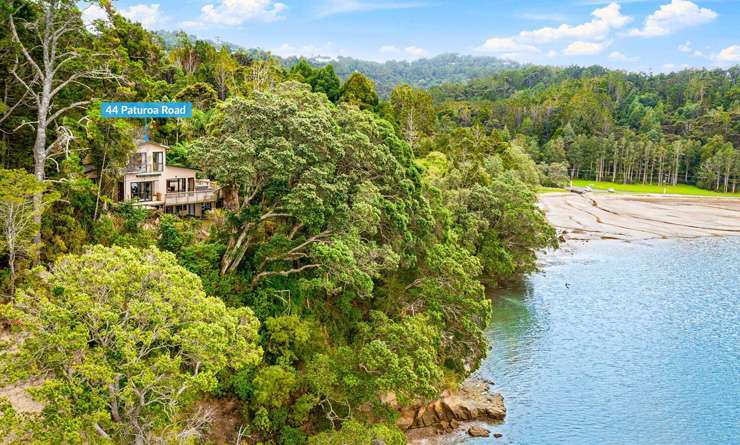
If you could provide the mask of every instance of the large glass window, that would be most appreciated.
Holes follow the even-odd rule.
[[[186,191],[186,178],[181,178],[177,179],[173,179],[167,180],[167,192],[169,193],[182,192]]]
[[[153,171],[158,172],[160,172],[164,171],[164,152],[154,152],[153,155]]]
[[[131,199],[137,199],[141,201],[152,201],[152,196],[153,182],[131,182]]]
[[[128,167],[129,171],[146,172],[146,155],[145,151],[140,153],[136,153],[132,155],[129,161],[129,165]]]

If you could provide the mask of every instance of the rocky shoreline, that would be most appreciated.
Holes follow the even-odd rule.
[[[466,381],[457,392],[445,391],[441,394],[440,398],[425,405],[408,407],[401,410],[401,416],[396,424],[406,431],[409,443],[415,445],[429,445],[449,443],[452,436],[462,436],[466,434],[477,437],[488,437],[492,434],[485,426],[501,422],[505,418],[506,412],[503,396],[490,390],[490,383],[474,378]],[[498,438],[502,434],[493,432],[493,437]]]

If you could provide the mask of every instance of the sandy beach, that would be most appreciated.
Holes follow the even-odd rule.
[[[637,240],[740,235],[740,199],[676,195],[653,195],[590,193],[581,194],[571,193],[552,193],[540,195],[540,203],[551,224],[561,232],[566,240],[585,240],[608,239]]]

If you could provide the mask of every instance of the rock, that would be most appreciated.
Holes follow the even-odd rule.
[[[399,418],[396,423],[398,427],[404,430],[434,427],[438,431],[447,431],[459,427],[460,422],[477,420],[484,421],[500,421],[505,417],[506,411],[503,398],[499,393],[492,394],[487,390],[489,382],[479,381],[468,382],[456,393],[445,392],[443,397],[425,405],[418,405],[402,409]]]
[[[405,430],[411,428],[414,423],[416,416],[416,410],[410,407],[409,408],[405,408],[401,410],[400,415],[396,423],[396,424],[400,429]]]
[[[477,426],[473,426],[468,429],[468,434],[473,437],[489,437],[490,433],[489,431],[481,427]]]
[[[439,419],[436,415],[435,411],[433,406],[428,406],[421,408],[417,414],[417,423],[423,426],[432,426],[437,423]]]
[[[393,409],[398,409],[398,403],[396,393],[391,391],[386,392],[380,395],[380,402],[383,404],[388,406]]]
[[[381,439],[376,438],[371,441],[371,445],[386,445],[386,442],[382,439]]]
[[[503,437],[503,434],[499,432],[495,432],[494,434],[493,432],[493,437],[495,438],[499,438]]]

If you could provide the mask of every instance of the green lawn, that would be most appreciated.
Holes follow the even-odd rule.
[[[541,186],[537,188],[537,193],[551,193],[562,192],[566,192],[565,188],[549,187]]]
[[[699,188],[691,185],[661,186],[650,184],[624,184],[608,182],[602,182],[583,180],[573,180],[573,185],[580,187],[590,186],[594,189],[605,190],[612,188],[616,191],[623,192],[642,193],[691,195],[714,196],[728,196],[740,198],[740,193],[726,193],[716,192]]]

